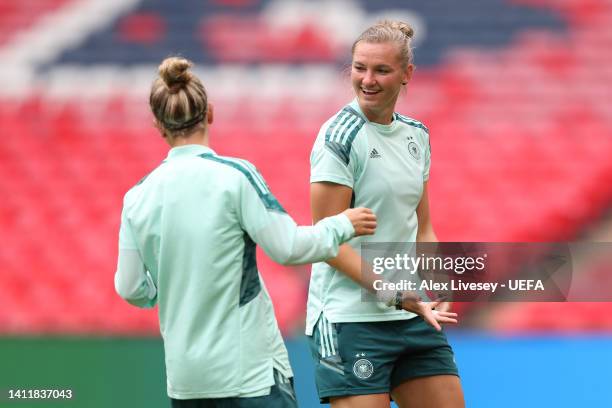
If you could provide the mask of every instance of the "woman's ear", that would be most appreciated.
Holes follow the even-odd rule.
[[[208,103],[207,108],[207,121],[208,125],[211,125],[213,123],[214,119],[214,107],[212,103]]]
[[[406,68],[405,72],[404,73],[404,77],[402,83],[402,85],[407,85],[410,81],[412,77],[414,70],[414,66],[413,64],[409,64]]]

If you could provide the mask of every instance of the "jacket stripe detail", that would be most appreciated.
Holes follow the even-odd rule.
[[[239,308],[247,304],[255,298],[261,292],[261,284],[256,259],[256,245],[249,235],[245,233],[243,237],[244,241],[244,249],[242,267],[242,273],[239,298]]]
[[[272,194],[260,175],[252,165],[248,166],[246,163],[251,164],[247,162],[236,161],[214,155],[210,153],[206,153],[199,155],[199,157],[216,162],[227,165],[241,172],[253,187],[262,201],[265,207],[269,210],[273,210],[286,213],[284,209]]]

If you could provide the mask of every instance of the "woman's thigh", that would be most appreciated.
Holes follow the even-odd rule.
[[[385,393],[380,394],[358,395],[333,398],[330,399],[330,404],[331,408],[389,408],[390,404],[390,399],[389,394]]]
[[[432,375],[434,376],[419,377],[408,380],[400,384],[393,389],[391,395],[400,408],[464,408],[465,404],[464,397],[459,377],[454,375]]]

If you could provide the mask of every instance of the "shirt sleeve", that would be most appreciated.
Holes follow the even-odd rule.
[[[268,189],[259,173],[252,173],[252,180],[246,177],[241,177],[240,193],[238,211],[242,228],[247,232],[254,242],[261,246],[267,255],[275,261],[282,264],[299,264],[320,262],[336,256],[340,245],[354,237],[354,229],[349,219],[343,214],[323,219],[313,226],[298,226],[295,222],[284,210]]]
[[[426,131],[425,133],[424,154],[423,182],[427,181],[429,178],[430,169],[431,163],[431,147],[430,142],[429,135]]]
[[[122,213],[122,217],[119,235],[119,251],[117,267],[114,280],[116,293],[129,303],[135,306],[145,308],[149,308],[155,305],[157,298],[157,288],[150,273],[146,269],[139,252],[128,220],[125,209]]]
[[[120,249],[119,253],[117,270],[115,276],[115,289],[119,296],[134,306],[145,308],[149,308],[155,305],[157,298],[157,288],[150,273],[146,270],[144,265],[137,250]]]
[[[125,207],[124,208],[121,217],[121,221],[119,233],[119,249],[137,249],[137,245],[131,227],[127,218]]]
[[[310,158],[311,171],[310,182],[330,182],[347,186],[353,188],[355,183],[359,165],[355,147],[352,142],[338,143],[326,141],[324,135],[320,134],[313,147]]]

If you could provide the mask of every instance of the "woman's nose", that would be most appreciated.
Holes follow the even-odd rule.
[[[365,86],[368,86],[376,84],[376,80],[374,75],[372,71],[368,70],[364,75],[363,81],[362,81]]]

